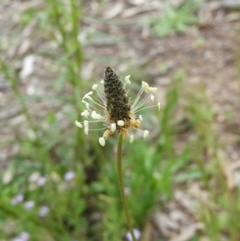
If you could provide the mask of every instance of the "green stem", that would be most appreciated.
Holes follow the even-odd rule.
[[[122,134],[119,134],[117,148],[117,165],[118,179],[119,187],[120,191],[121,199],[123,206],[127,221],[128,227],[130,231],[133,241],[136,241],[133,230],[129,213],[128,208],[127,201],[125,196],[123,184],[122,177],[122,142],[123,138]]]
[[[17,76],[16,72],[13,69],[11,72],[10,67],[9,69],[7,65],[1,58],[0,60],[0,70],[2,70],[7,80],[10,84],[13,92],[18,100],[21,106],[23,112],[25,116],[28,123],[28,125],[34,133],[36,137],[37,138],[38,138],[36,126],[35,126],[30,113],[29,113],[27,105],[18,87]]]

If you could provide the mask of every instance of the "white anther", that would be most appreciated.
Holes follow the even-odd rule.
[[[132,143],[133,143],[134,139],[134,136],[132,135],[130,135],[130,139],[129,142]]]
[[[82,100],[84,100],[84,99],[89,97],[89,96],[93,94],[93,92],[91,91],[89,92],[83,96]]]
[[[148,84],[146,82],[142,81],[142,88],[147,94],[149,92],[149,88],[150,88]]]
[[[87,110],[90,110],[90,106],[89,103],[85,102],[87,101],[82,100],[82,101],[86,106]]]
[[[99,142],[101,146],[105,146],[105,141],[104,137],[100,137],[99,140]]]
[[[89,103],[85,103],[87,109],[90,110],[90,106]]]
[[[116,124],[114,123],[112,123],[110,128],[113,134],[114,131],[115,133],[116,128]]]
[[[84,132],[87,136],[88,135],[88,131],[89,131],[88,127],[86,127],[84,128]]]
[[[157,92],[158,88],[156,87],[149,87],[149,91],[152,92]]]
[[[130,75],[129,75],[125,77],[125,81],[128,85],[129,84],[131,83],[130,79]]]
[[[76,121],[75,120],[75,125],[80,128],[84,127],[83,126],[80,122]]]
[[[139,119],[142,121],[143,120],[142,115],[139,115]]]
[[[84,120],[84,127],[88,127],[89,126],[89,122],[86,120]]]
[[[88,121],[86,119],[84,122],[84,132],[87,136],[88,135],[89,125]]]
[[[144,139],[148,136],[149,132],[148,130],[145,130],[143,134],[143,137]]]
[[[97,115],[96,111],[93,111],[91,115],[92,118],[94,119],[98,119],[96,118],[97,116]]]
[[[157,106],[158,104],[158,109],[160,112],[160,102],[158,102]]]
[[[102,116],[101,115],[96,113],[95,118],[96,119],[102,119]]]
[[[154,96],[152,94],[150,97],[153,102],[154,100]]]
[[[98,85],[96,84],[95,83],[92,87],[92,90],[96,90]]]
[[[92,97],[91,98],[88,94],[85,98],[91,100],[92,101],[93,100]]]
[[[87,118],[90,114],[88,110],[84,110],[81,114],[81,115],[86,117]]]
[[[124,121],[122,120],[118,120],[117,123],[118,126],[124,126]]]

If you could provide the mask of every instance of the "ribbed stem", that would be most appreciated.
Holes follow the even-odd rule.
[[[120,193],[123,206],[127,221],[128,227],[130,231],[133,241],[136,241],[136,239],[134,235],[134,231],[133,230],[129,213],[128,208],[126,197],[124,191],[123,183],[122,178],[122,142],[123,138],[122,134],[119,134],[117,148],[117,164],[118,180]]]

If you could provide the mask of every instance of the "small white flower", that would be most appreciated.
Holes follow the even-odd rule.
[[[101,146],[105,146],[105,138],[104,137],[100,137],[99,140],[99,142]]]
[[[24,198],[23,194],[17,194],[16,197],[15,195],[11,201],[11,205],[15,205],[23,201],[24,199]]]
[[[23,241],[28,241],[30,237],[30,234],[24,231],[22,232],[21,232],[19,236],[22,240]]]
[[[147,138],[147,137],[149,133],[148,129],[147,131],[146,129],[143,134],[143,137],[144,139]]]
[[[137,229],[134,228],[133,232],[135,237],[137,240],[140,239],[141,235],[141,232]],[[129,241],[133,241],[130,231],[128,231],[126,235],[126,239]]]
[[[24,199],[24,195],[22,194],[18,194],[15,198],[18,202],[22,202]]]
[[[64,174],[64,177],[65,181],[71,181],[73,178],[74,180],[75,174],[73,171],[68,171],[68,172]]]
[[[12,241],[23,241],[22,238],[18,237],[16,237],[11,240]]]
[[[50,209],[48,209],[50,208],[46,206],[42,206],[39,211],[38,214],[40,217],[44,217],[48,214]]]
[[[28,233],[24,231],[20,233],[19,236],[16,237],[11,240],[12,241],[28,241],[30,237],[29,233]]]
[[[32,174],[30,175],[28,180],[29,180],[30,183],[36,183],[37,181],[41,176],[42,175],[38,172],[32,172],[34,173],[30,173]]]
[[[3,173],[2,182],[4,184],[5,184],[9,183],[12,179],[13,175],[12,176],[12,172],[10,169],[8,170]]]
[[[46,181],[47,181],[46,177],[39,177],[39,178],[36,182],[37,187],[38,186],[42,186],[45,185]]]
[[[124,193],[127,197],[130,193],[130,188],[128,187],[124,187]]]
[[[124,126],[124,124],[125,124],[123,120],[118,120],[117,123],[118,126]]]
[[[24,203],[24,206],[25,210],[29,211],[30,210],[35,206],[35,202],[31,200],[32,201],[28,201]]]

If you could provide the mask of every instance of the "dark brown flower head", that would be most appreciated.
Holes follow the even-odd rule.
[[[126,92],[121,81],[120,81],[119,77],[115,71],[109,67],[107,67],[104,73],[104,90],[106,101],[106,109],[108,113],[109,117],[109,121],[112,122],[117,123],[118,120],[128,121],[131,117],[130,116],[130,104],[129,99],[126,94]]]
[[[143,131],[139,129],[142,120],[142,116],[137,114],[137,112],[145,108],[143,106],[146,101],[150,99],[154,102],[154,97],[152,93],[157,91],[157,88],[153,87],[150,87],[147,83],[142,81],[142,87],[139,92],[134,102],[130,102],[129,98],[125,89],[126,85],[130,85],[130,76],[125,76],[125,83],[123,84],[115,70],[109,67],[107,67],[104,73],[103,79],[101,83],[104,87],[104,96],[97,90],[98,86],[97,84],[92,85],[92,90],[83,97],[82,102],[86,105],[86,109],[80,114],[86,118],[85,122],[80,122],[76,121],[75,123],[78,127],[82,128],[84,125],[84,131],[87,136],[89,129],[89,122],[103,122],[106,127],[103,136],[99,138],[99,142],[103,147],[105,144],[105,140],[116,131],[122,134],[125,138],[129,138],[130,142],[132,143],[134,139],[133,135],[129,135],[128,130],[131,128],[137,129],[143,132],[143,137],[146,138],[149,132],[146,130]],[[141,101],[141,96],[145,91],[146,95]],[[94,120],[88,121],[89,115]],[[156,105],[160,110],[160,102]],[[95,91],[98,95],[92,95]]]

